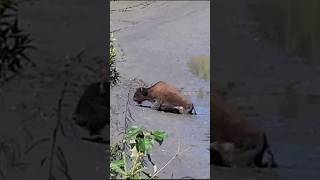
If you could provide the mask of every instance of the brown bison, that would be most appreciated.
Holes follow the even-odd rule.
[[[277,166],[274,160],[273,155],[268,144],[266,136],[264,132],[260,129],[254,126],[234,107],[227,103],[220,92],[216,88],[213,91],[213,103],[212,101],[213,109],[213,143],[211,143],[211,153],[213,161],[213,164],[218,165],[234,167],[275,167]]]
[[[151,107],[152,109],[169,112],[183,114],[196,114],[193,104],[187,99],[183,96],[179,90],[172,86],[162,81],[160,81],[148,88],[142,87],[138,88],[135,93],[133,97],[133,100],[139,104],[140,104],[144,101],[148,101],[154,103]]]

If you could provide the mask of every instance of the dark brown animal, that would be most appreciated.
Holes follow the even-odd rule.
[[[211,144],[211,148],[216,155],[219,154],[220,158],[216,158],[216,162],[212,162],[217,165],[234,166],[265,167],[275,167],[277,166],[274,160],[273,155],[268,144],[266,136],[264,132],[251,124],[246,119],[235,107],[233,107],[225,101],[222,94],[218,90],[214,89],[213,100],[212,104],[213,106],[213,143]],[[221,163],[221,159],[223,160]]]
[[[109,109],[107,101],[107,96],[110,90],[109,87],[109,83],[107,80],[107,70],[106,65],[103,65],[101,74],[102,76],[101,81],[90,84],[88,88],[84,92],[77,104],[75,111],[73,115],[73,118],[78,125],[89,130],[90,135],[96,135],[100,134],[100,130],[105,127],[108,122],[108,113]]]
[[[140,104],[144,101],[148,101],[154,103],[151,107],[152,109],[169,112],[183,114],[196,114],[193,104],[181,94],[181,92],[174,87],[162,81],[160,81],[148,88],[142,87],[138,88],[135,93],[133,97],[133,100],[139,104]]]

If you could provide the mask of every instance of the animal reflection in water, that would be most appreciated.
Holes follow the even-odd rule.
[[[216,89],[214,89],[213,94],[212,102],[211,102],[213,110],[213,143],[210,145],[212,161],[213,165],[232,167],[278,167],[274,159],[273,154],[268,144],[266,134],[261,130],[249,123],[240,112],[225,101],[222,94]]]
[[[183,96],[179,90],[172,86],[162,81],[160,81],[148,88],[144,87],[141,87],[137,89],[133,97],[133,100],[139,104],[140,104],[144,101],[148,101],[152,103],[153,103],[151,107],[151,108],[156,110],[174,113],[183,114],[197,114],[193,105],[187,98]]]
[[[108,122],[107,114],[108,110],[107,98],[107,94],[109,94],[109,84],[106,82],[97,82],[89,85],[89,86],[84,92],[77,104],[73,117],[74,121],[80,126],[88,130],[90,135],[91,136],[95,135],[99,135],[101,130],[105,127]],[[93,139],[83,137],[82,139],[85,140],[92,141],[100,143],[108,143],[104,139],[100,137]]]

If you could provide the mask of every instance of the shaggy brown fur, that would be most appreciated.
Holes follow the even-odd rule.
[[[141,87],[137,89],[134,95],[133,100],[139,104],[140,104],[144,101],[149,101],[153,103],[151,107],[152,109],[164,111],[169,112],[184,114],[193,114],[194,107],[192,103],[181,94],[181,92],[174,87],[162,81],[160,81],[148,88]]]
[[[220,152],[220,155],[224,161],[225,160],[224,164],[228,164],[228,166],[253,166],[262,167],[266,166],[275,167],[276,165],[274,161],[272,153],[269,147],[265,133],[261,130],[249,123],[243,115],[234,107],[233,107],[225,101],[222,94],[218,90],[214,89],[213,102],[212,101],[213,109],[213,137],[214,143],[210,146],[216,152]],[[269,158],[265,161],[269,161],[264,163],[265,158]],[[216,164],[221,164],[221,162],[217,162]]]

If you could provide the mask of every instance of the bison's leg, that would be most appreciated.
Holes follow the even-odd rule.
[[[156,101],[152,104],[151,108],[155,110],[158,110],[160,108],[161,104],[160,100],[154,100]]]
[[[177,106],[165,104],[162,104],[161,106],[161,110],[168,112],[171,112],[181,114],[188,114],[190,110],[191,109],[186,109],[185,107],[181,106]]]
[[[227,142],[220,142],[216,141],[210,144],[210,146],[211,150],[216,157],[213,157],[213,160],[216,161],[214,164],[222,166],[229,166],[229,167],[233,166],[233,157],[235,149],[235,145],[233,143]]]
[[[188,114],[190,110],[191,109],[187,109],[181,106],[177,106],[174,108],[178,109],[179,113],[182,114]]]
[[[179,112],[181,114],[194,114],[192,113],[193,109],[193,106],[189,107],[191,108],[186,108],[182,106],[177,106],[175,107]],[[193,113],[196,114],[196,113],[197,112]]]
[[[247,134],[241,138],[241,141],[236,144],[236,147],[237,151],[235,151],[234,156],[234,164],[236,164],[236,166],[258,167],[260,167],[261,157],[256,157],[263,151],[264,147],[264,142],[262,137],[261,134]],[[259,163],[257,163],[257,158],[258,160]]]
[[[263,147],[259,154],[255,157],[255,164],[260,167],[269,167],[274,168],[278,167],[276,162],[275,161],[274,156],[271,150],[267,141],[267,138],[265,134],[263,134]]]
[[[211,162],[213,165],[226,167],[230,167],[231,166],[224,161],[222,156],[221,153],[214,149],[211,149],[210,154],[210,155],[212,158],[212,162]]]
[[[176,107],[176,106],[168,104],[162,104],[160,108],[160,110],[167,112],[176,113],[180,113],[180,112]]]

